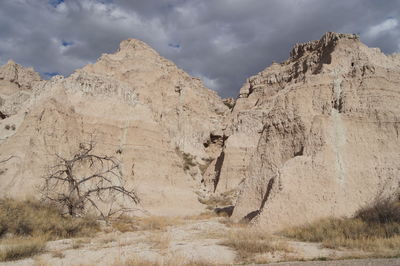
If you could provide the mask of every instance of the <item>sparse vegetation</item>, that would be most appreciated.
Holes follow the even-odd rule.
[[[68,158],[57,155],[56,163],[50,167],[48,175],[43,177],[44,183],[40,190],[44,200],[48,201],[57,205],[71,216],[81,216],[87,213],[89,206],[105,220],[116,214],[120,214],[132,210],[118,204],[125,200],[129,200],[134,204],[139,203],[139,199],[133,189],[128,189],[125,183],[125,179],[118,160],[111,156],[106,156],[95,154],[94,151],[95,145],[93,141],[87,143],[80,143],[78,151]]]
[[[98,231],[99,227],[95,219],[90,217],[78,218],[67,217],[63,216],[57,208],[51,205],[32,200],[19,201],[10,199],[0,199],[0,238],[6,234],[17,237],[45,237],[49,239],[65,238],[88,235]]]
[[[378,200],[370,207],[363,208],[357,212],[355,217],[360,219],[368,223],[374,223],[387,224],[396,223],[400,224],[400,197],[396,200],[385,199],[383,200]]]
[[[366,251],[400,255],[400,204],[399,200],[394,201],[388,200],[379,200],[371,206],[362,209],[356,214],[354,218],[347,218],[343,219],[333,218],[324,219],[308,225],[288,229],[283,231],[283,235],[304,241],[317,242],[322,242],[323,246],[330,248],[338,248],[342,247],[360,249]]]
[[[195,166],[197,165],[196,161],[195,156],[192,155],[188,153],[186,153],[180,150],[178,146],[177,148],[176,146],[175,151],[180,158],[181,156],[183,163],[183,167],[184,171],[186,171],[190,170],[190,168]]]
[[[209,212],[204,212],[197,215],[187,216],[183,218],[186,220],[207,220],[212,218],[219,217],[215,212],[207,211]]]
[[[191,260],[175,256],[173,256],[170,258],[163,260],[150,260],[137,256],[136,256],[124,261],[126,262],[116,261],[113,266],[146,266],[209,266],[210,262],[203,261],[199,260],[198,261],[194,260]]]
[[[169,234],[164,232],[157,232],[148,236],[147,240],[149,241],[153,248],[161,250],[164,250],[168,248],[171,240],[171,238]]]
[[[64,258],[65,256],[63,252],[59,251],[54,251],[51,253],[53,258]]]
[[[279,251],[290,252],[290,248],[283,242],[279,241],[275,239],[269,234],[263,231],[247,226],[248,227],[239,228],[230,231],[225,235],[226,239],[221,244],[232,248],[236,250],[241,260],[248,261],[253,258],[254,255],[260,253],[272,252],[273,253]]]
[[[0,261],[8,261],[20,259],[33,256],[43,251],[45,247],[46,239],[42,237],[37,237],[35,238],[18,238],[10,240],[3,240],[0,244],[5,246],[0,249]]]
[[[185,221],[178,217],[153,216],[145,217],[136,217],[122,216],[113,220],[111,224],[113,228],[121,232],[136,231],[165,231],[168,226],[178,225],[184,223]]]
[[[182,153],[182,157],[183,159],[184,165],[183,167],[185,171],[190,170],[190,168],[196,166],[195,157],[188,153]]]
[[[201,172],[202,175],[204,175],[204,174],[214,159],[215,158],[209,157],[207,158],[202,158],[202,161],[206,162],[203,164],[199,164],[199,168]]]
[[[54,206],[33,200],[20,201],[9,199],[0,199],[0,238],[2,247],[0,250],[0,261],[16,260],[32,256],[44,251],[45,243],[49,240],[90,235],[99,230],[99,226],[95,219],[89,217],[83,218],[64,217],[59,210]]]

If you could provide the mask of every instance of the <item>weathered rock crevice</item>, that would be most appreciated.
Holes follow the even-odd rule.
[[[214,192],[216,191],[220,178],[222,166],[223,166],[225,155],[224,151],[223,150],[216,160],[215,166],[214,169],[215,174],[214,181]]]
[[[8,116],[4,114],[0,111],[0,119],[4,119],[8,117]]]

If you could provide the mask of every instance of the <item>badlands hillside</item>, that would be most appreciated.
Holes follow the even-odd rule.
[[[121,164],[123,173],[128,183],[135,188],[142,202],[136,208],[143,213],[155,215],[189,215],[202,212],[207,205],[232,212],[232,219],[238,221],[244,219],[272,232],[290,226],[302,224],[324,217],[352,216],[356,211],[380,198],[392,197],[399,192],[400,172],[400,55],[386,55],[376,48],[367,48],[355,35],[327,33],[320,40],[295,45],[288,60],[279,64],[275,63],[245,82],[235,102],[220,99],[216,93],[204,87],[201,80],[190,76],[141,41],[132,39],[123,41],[115,54],[103,54],[96,63],[83,67],[68,77],[57,76],[49,80],[42,80],[37,73],[10,61],[0,69],[0,196],[5,197],[19,197],[38,196],[37,188],[46,172],[54,163],[55,155],[71,157],[82,142],[94,141],[96,153],[116,157]]]

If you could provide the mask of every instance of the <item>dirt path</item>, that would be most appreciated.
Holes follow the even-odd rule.
[[[288,262],[276,263],[264,264],[262,265],[275,266],[399,266],[400,264],[400,258],[397,258],[393,259],[364,259],[346,260],[324,261],[319,261],[297,262]]]
[[[91,238],[67,239],[47,242],[46,252],[31,258],[12,262],[0,263],[0,265],[36,265],[40,266],[53,265],[125,265],[129,262],[133,265],[145,262],[156,262],[165,265],[180,265],[190,262],[201,262],[205,265],[229,265],[248,262],[265,263],[282,261],[307,260],[326,258],[337,258],[355,256],[354,252],[334,250],[323,248],[317,243],[309,243],[294,241],[278,237],[272,237],[270,241],[282,243],[287,251],[274,250],[262,253],[247,254],[222,244],[226,237],[234,231],[246,229],[229,226],[224,222],[224,218],[195,219],[181,218],[175,223],[160,229],[151,229],[124,233],[114,230],[108,233],[102,232]],[[358,260],[356,261],[336,261],[332,262],[320,261],[301,263],[295,262],[268,264],[269,265],[382,265],[400,265],[400,260]]]

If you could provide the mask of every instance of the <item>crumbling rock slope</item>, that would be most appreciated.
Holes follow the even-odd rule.
[[[121,162],[122,169],[130,184],[135,187],[141,199],[141,208],[158,215],[197,212],[201,206],[195,193],[201,189],[202,170],[219,151],[205,148],[204,143],[210,142],[210,135],[214,132],[222,132],[222,120],[228,109],[214,92],[205,88],[200,80],[185,73],[141,41],[131,39],[121,43],[120,48],[116,53],[103,55],[96,63],[78,70],[68,78],[56,76],[51,81],[37,81],[37,75],[16,65],[19,71],[30,75],[11,77],[8,73],[3,74],[6,80],[21,85],[8,88],[16,94],[20,88],[30,88],[29,99],[18,105],[18,114],[8,113],[1,121],[0,160],[8,160],[1,164],[0,187],[1,195],[16,196],[24,196],[37,193],[36,188],[57,154],[65,157],[72,156],[82,142],[94,141],[96,145],[96,153],[114,156]],[[33,88],[28,87],[35,82]]]
[[[302,224],[326,216],[348,216],[377,198],[394,195],[399,189],[400,175],[400,61],[398,55],[386,56],[379,49],[367,47],[354,35],[327,33],[320,40],[297,45],[293,48],[290,58],[281,64],[274,64],[248,80],[242,88],[231,116],[230,129],[227,133],[226,158],[237,158],[237,149],[243,158],[241,166],[245,179],[240,188],[240,193],[233,214],[234,219],[247,218],[270,230],[278,230],[288,226]],[[228,162],[226,169],[233,168]],[[225,182],[230,182],[226,175]]]
[[[6,65],[0,67],[0,118],[3,119],[11,115],[16,114],[20,105],[29,98],[32,90],[32,87],[35,82],[40,81],[40,76],[31,68],[26,68],[22,67],[14,62],[9,60]]]

